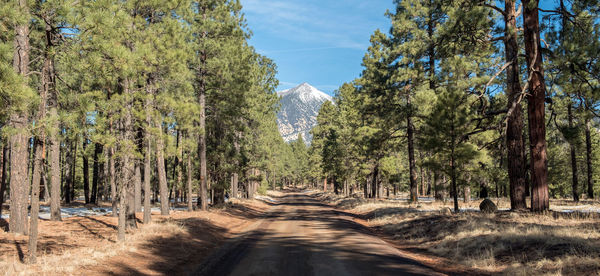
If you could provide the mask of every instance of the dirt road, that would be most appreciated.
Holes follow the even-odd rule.
[[[403,256],[401,252],[389,244],[376,237],[361,225],[353,221],[351,215],[336,210],[303,193],[291,193],[279,198],[265,218],[258,222],[247,235],[228,241],[190,275],[442,275],[434,270]]]

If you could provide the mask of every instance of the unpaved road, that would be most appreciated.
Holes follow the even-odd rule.
[[[303,193],[290,193],[278,199],[266,217],[257,223],[247,235],[228,241],[190,275],[443,275],[426,266],[407,258],[397,249],[373,235],[361,225],[352,221],[352,217],[318,201]]]

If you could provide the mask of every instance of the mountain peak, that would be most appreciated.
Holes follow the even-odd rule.
[[[314,100],[319,101],[323,101],[327,100],[332,101],[332,97],[323,92],[306,82],[305,82],[297,86],[296,87],[278,92],[279,96],[285,97],[293,94],[300,98],[304,102],[306,102]]]
[[[316,117],[323,103],[327,101],[333,101],[332,97],[314,87],[308,83],[304,82],[296,87],[278,92],[278,95],[281,96],[281,108],[278,114],[278,122],[280,133],[286,142],[293,141],[298,138],[298,134],[302,134],[306,143],[310,143],[311,139],[310,131],[316,124]]]

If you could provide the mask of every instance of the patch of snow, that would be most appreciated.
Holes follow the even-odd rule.
[[[110,207],[105,208],[101,207],[91,207],[93,208],[80,207],[76,208],[62,207],[61,210],[61,218],[76,217],[99,216],[103,216],[108,215],[112,213],[112,208]],[[39,218],[45,220],[49,220],[51,217],[50,211],[50,207],[46,206],[40,206]],[[170,211],[186,211],[188,207],[174,207],[170,206]],[[161,209],[158,207],[152,207],[150,212],[160,213]],[[4,219],[8,219],[10,216],[8,212],[6,213],[3,212],[1,218]],[[142,206],[142,213],[144,209]]]
[[[271,198],[272,197],[266,196],[265,196],[258,195],[254,196],[254,198],[259,200],[271,202],[269,203],[278,203],[278,201]]]
[[[333,102],[332,97],[307,83],[303,83],[298,86],[294,88],[281,91],[277,94],[283,97],[294,94],[298,96],[302,102],[306,103],[312,101],[323,101],[328,100]]]

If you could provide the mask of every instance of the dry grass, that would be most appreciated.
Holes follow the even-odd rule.
[[[39,255],[37,264],[30,265],[23,262],[27,255],[27,236],[16,235],[0,231],[0,275],[104,275],[109,274],[128,275],[132,274],[155,275],[180,274],[200,261],[225,239],[242,231],[261,214],[262,203],[254,201],[242,201],[231,204],[214,209],[209,212],[174,212],[168,217],[153,215],[153,223],[148,225],[138,224],[140,228],[129,232],[123,242],[116,242],[116,218],[104,216],[92,217],[66,218],[62,222],[40,221],[40,231]],[[138,213],[139,220],[143,214]]]
[[[0,260],[0,271],[4,271],[4,275],[55,275],[59,274],[63,275],[82,274],[81,267],[96,265],[111,257],[129,252],[135,252],[139,246],[146,240],[154,238],[158,236],[173,236],[181,234],[185,231],[183,227],[175,222],[164,222],[147,225],[142,225],[135,233],[127,235],[125,241],[121,243],[110,242],[117,236],[111,237],[104,244],[97,244],[92,247],[83,247],[70,249],[66,249],[50,254],[43,254],[39,256],[37,264],[33,265],[29,265],[21,262],[18,256],[12,256],[8,258]]]
[[[332,204],[358,215],[366,220],[368,225],[393,238],[399,245],[407,250],[445,258],[453,262],[494,274],[511,275],[600,275],[600,220],[598,214],[565,214],[554,212],[543,214],[501,212],[489,215],[473,212],[447,215],[440,211],[444,208],[452,206],[448,203],[438,202],[411,204],[407,202],[383,200],[368,200],[357,198],[341,198],[333,195],[315,194],[320,198]],[[461,208],[477,208],[479,200],[466,205],[461,203]],[[496,201],[502,206],[509,204],[504,200]],[[566,201],[562,201],[563,206],[575,205]]]

